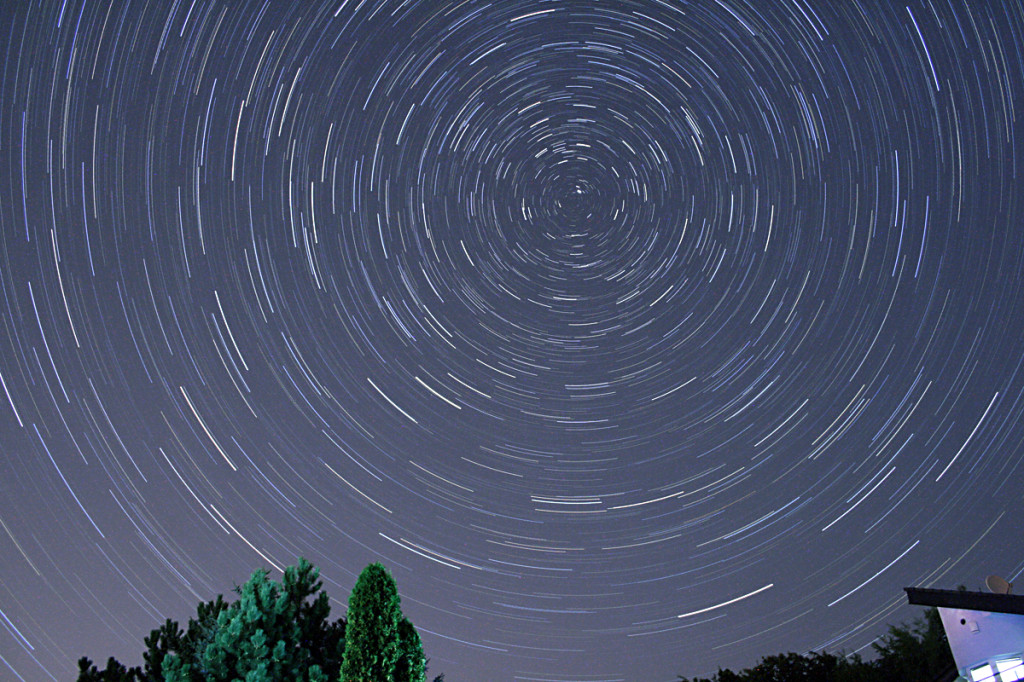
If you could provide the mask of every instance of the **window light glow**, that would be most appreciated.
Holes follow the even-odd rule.
[[[1009,682],[1019,680],[1024,680],[1024,661],[1020,658],[1013,658],[999,661],[996,662],[996,667],[1002,682]]]
[[[977,667],[970,670],[970,679],[974,682],[979,682],[993,680],[994,674],[991,665],[985,664]]]

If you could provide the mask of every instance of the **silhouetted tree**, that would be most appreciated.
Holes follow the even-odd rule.
[[[161,682],[165,680],[162,664],[167,653],[176,653],[181,660],[192,663],[188,678],[189,682],[205,682],[206,678],[202,666],[198,665],[199,655],[214,638],[217,630],[217,623],[220,613],[228,609],[230,604],[224,600],[222,595],[218,595],[215,599],[198,605],[196,618],[191,618],[186,632],[180,639],[179,648],[166,652],[162,652],[147,640],[148,651],[144,655],[146,666],[147,682]],[[154,643],[158,643],[157,635],[158,631],[154,630],[150,636]],[[173,642],[174,634],[165,634],[164,637]],[[172,624],[176,629],[176,624],[169,620],[165,625]]]
[[[859,656],[846,657],[834,654],[812,652],[805,655],[793,653],[766,656],[754,667],[737,672],[721,669],[710,678],[678,678],[684,682],[901,682],[907,680],[920,680],[924,682],[955,676],[955,666],[937,609],[928,608],[923,618],[917,618],[908,625],[890,626],[886,635],[872,645],[878,656],[874,661],[862,661]]]
[[[432,682],[444,682],[444,673],[440,673],[432,679]],[[429,659],[424,658],[424,673],[425,677],[429,669]]]
[[[139,667],[127,668],[113,657],[108,658],[106,668],[99,670],[88,657],[81,657],[78,662],[79,669],[78,682],[134,682],[141,679],[141,671]]]
[[[147,648],[143,655],[144,664],[139,679],[148,682],[158,682],[163,680],[162,671],[162,663],[165,657],[185,650],[185,632],[181,630],[177,622],[168,618],[159,628],[152,630],[149,636],[144,639]]]
[[[879,680],[905,680],[910,679],[931,680],[956,667],[938,611],[935,607],[926,610],[923,617],[916,618],[908,625],[890,626],[886,635],[872,645],[878,655],[875,665],[880,674]]]
[[[862,678],[865,664],[856,657],[849,659],[834,654],[811,652],[805,655],[790,653],[765,656],[753,667],[736,673],[730,670],[720,670],[711,678],[696,678],[688,682],[857,682],[874,678]]]

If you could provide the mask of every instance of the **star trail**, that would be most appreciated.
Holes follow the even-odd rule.
[[[78,656],[138,662],[148,630],[243,581],[257,566],[278,570],[304,556],[320,567],[338,615],[361,567],[382,560],[396,575],[406,613],[421,631],[432,675],[460,680],[582,681],[666,680],[752,664],[761,655],[792,650],[862,651],[891,624],[912,619],[903,586],[979,588],[986,575],[1021,576],[1024,520],[1024,130],[1024,6],[1017,0],[913,0],[909,4],[746,0],[514,0],[154,1],[11,0],[0,5],[0,679],[72,680]]]

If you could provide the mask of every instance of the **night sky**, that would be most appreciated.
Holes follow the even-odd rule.
[[[1024,572],[1024,343],[1024,6],[1018,1],[807,2],[640,0],[359,0],[307,2],[5,0],[0,22],[0,679],[73,680],[77,657],[140,663],[143,636],[167,616],[185,621],[198,602],[229,591],[260,566],[277,571],[304,556],[320,567],[338,616],[360,569],[378,559],[394,572],[407,614],[422,633],[431,671],[453,682],[665,680],[751,664],[761,655],[791,650],[858,651],[921,608],[907,606],[903,586],[978,587],[990,572],[1013,580]]]

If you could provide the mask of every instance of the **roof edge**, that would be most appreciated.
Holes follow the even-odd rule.
[[[998,594],[957,590],[936,589],[915,587],[904,587],[910,604],[917,605],[964,609],[969,610],[1024,615],[1024,595]]]

